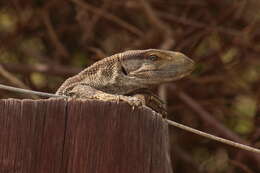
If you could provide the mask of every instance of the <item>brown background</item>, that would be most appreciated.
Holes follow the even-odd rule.
[[[188,125],[207,132],[231,139],[244,140],[256,147],[260,148],[260,114],[259,110],[260,84],[260,1],[256,0],[195,0],[152,0],[148,1],[138,0],[48,0],[11,0],[0,2],[0,64],[0,83],[18,87],[53,93],[67,77],[75,74],[85,67],[100,59],[112,54],[129,49],[161,48],[181,51],[198,63],[195,71],[190,77],[158,89],[159,94],[167,98],[169,119]],[[170,128],[172,162],[175,172],[260,172],[259,163],[255,157],[245,152],[183,131],[175,128]],[[0,98],[32,98],[27,95],[22,95],[0,90]],[[219,128],[224,125],[225,129]]]

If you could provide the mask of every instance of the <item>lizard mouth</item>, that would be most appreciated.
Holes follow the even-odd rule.
[[[146,70],[142,71],[138,72],[140,73],[133,75],[143,81],[144,80],[149,84],[158,84],[159,81],[161,83],[175,81],[183,78],[188,75],[192,72],[192,70],[184,72],[172,71],[159,71]]]
[[[142,70],[134,74],[134,76],[141,77],[141,76],[146,77],[150,77],[154,76],[152,77],[165,78],[163,77],[169,78],[167,77],[172,78],[181,78],[186,76],[190,74],[191,74],[194,69],[195,68],[189,68],[191,69],[181,70]]]
[[[182,66],[171,65],[166,68],[160,69],[143,69],[135,72],[131,74],[131,73],[128,75],[138,78],[143,81],[144,80],[146,80],[146,83],[149,84],[156,84],[174,81],[178,80],[187,76],[194,70],[194,63],[187,63],[184,69]]]
[[[142,76],[151,76],[164,78],[165,77],[179,78],[178,76],[184,77],[184,76],[188,75],[194,70],[195,66],[194,61],[191,61],[193,60],[186,58],[188,59],[185,59],[179,63],[173,64],[175,63],[168,64],[164,64],[160,66],[157,66],[157,68],[154,67],[152,68],[148,66],[140,69],[134,72],[133,75]]]

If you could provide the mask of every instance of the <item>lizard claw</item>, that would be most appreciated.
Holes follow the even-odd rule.
[[[119,104],[120,100],[120,96],[116,96],[116,103]]]

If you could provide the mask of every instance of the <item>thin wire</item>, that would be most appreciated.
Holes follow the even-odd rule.
[[[16,92],[26,94],[32,94],[41,96],[46,97],[61,97],[66,98],[66,96],[63,96],[49,93],[34,91],[31,90],[18,88],[4,85],[0,84],[0,89],[2,89]]]
[[[219,137],[203,132],[192,128],[175,122],[170,120],[166,119],[166,122],[171,125],[187,131],[197,134],[216,141],[232,146],[245,150],[260,154],[260,149],[255,148],[242,144],[229,140]]]

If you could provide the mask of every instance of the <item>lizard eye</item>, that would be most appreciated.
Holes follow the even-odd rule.
[[[156,55],[149,55],[149,57],[148,58],[153,61],[157,60],[159,57]]]

